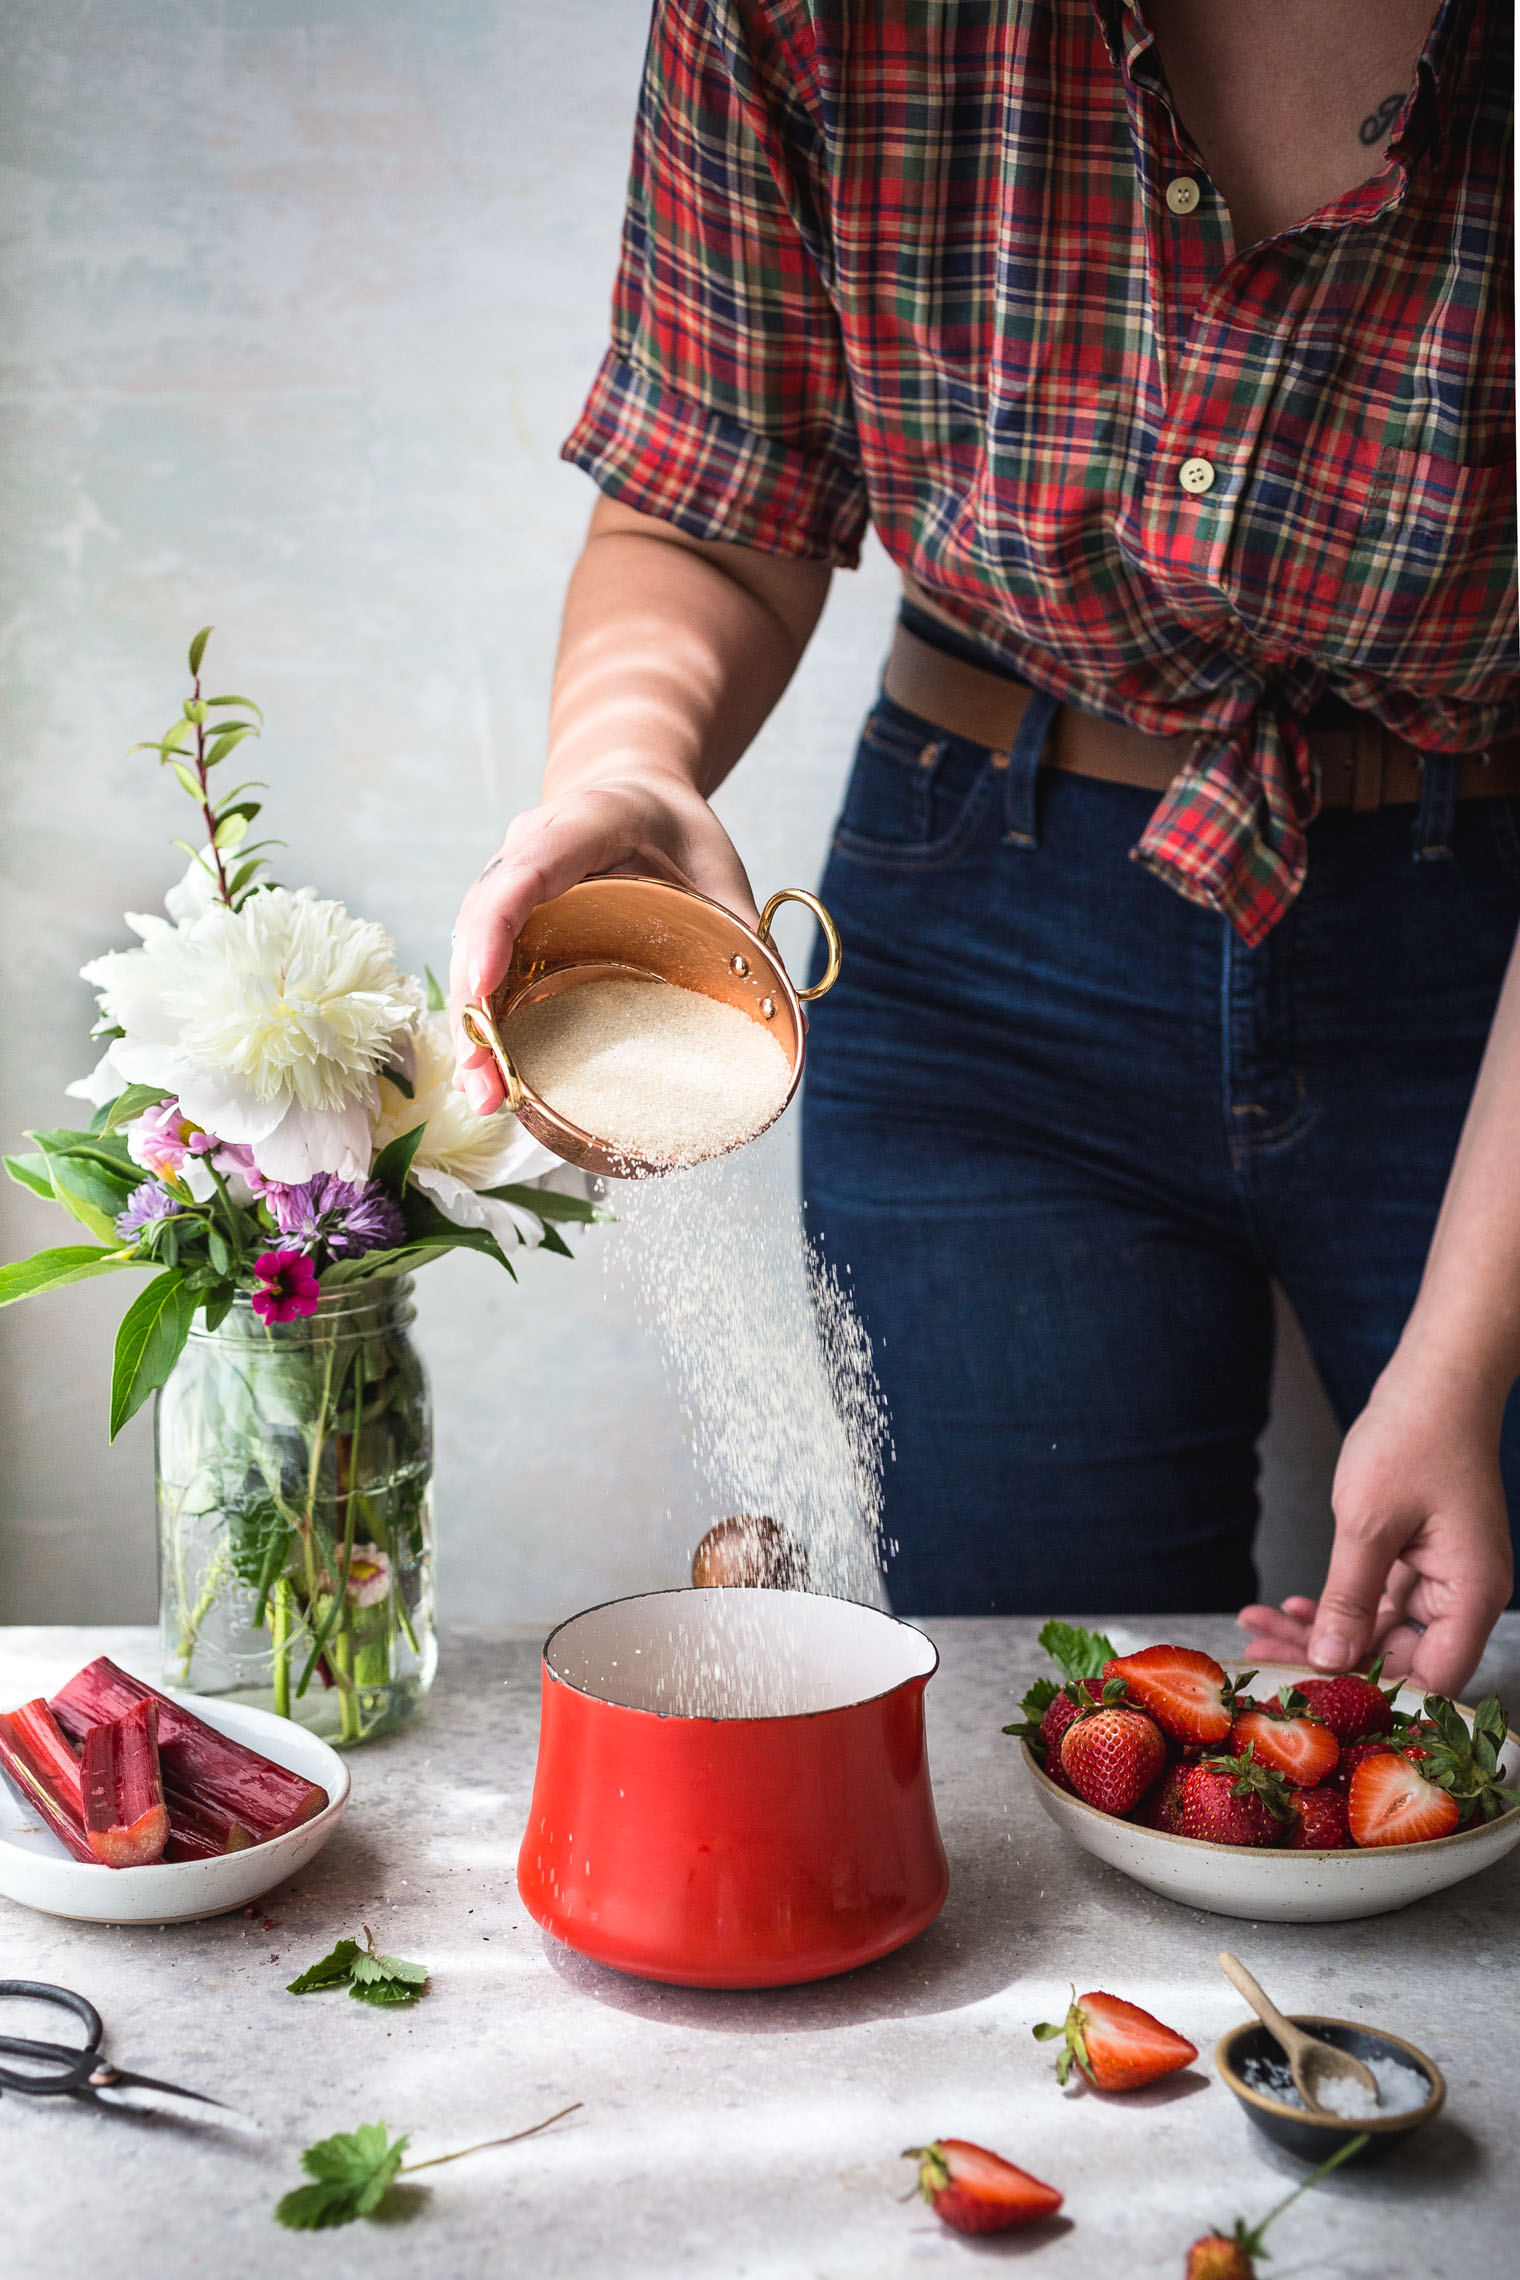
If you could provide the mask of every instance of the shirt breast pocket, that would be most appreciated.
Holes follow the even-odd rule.
[[[1237,561],[1273,565],[1240,612],[1274,648],[1339,670],[1369,673],[1425,695],[1472,693],[1514,653],[1514,465],[1476,465],[1427,451],[1381,448],[1306,479],[1301,465],[1289,484],[1258,483]],[[1270,528],[1273,510],[1292,498],[1285,520]]]

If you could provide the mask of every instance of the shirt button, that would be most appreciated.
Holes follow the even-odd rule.
[[[1216,471],[1211,462],[1204,457],[1191,457],[1183,463],[1179,471],[1179,481],[1183,489],[1191,495],[1200,495],[1207,492],[1214,484]]]
[[[1196,179],[1190,176],[1181,176],[1171,181],[1166,187],[1165,200],[1173,215],[1185,216],[1193,212],[1200,203],[1201,192]]]

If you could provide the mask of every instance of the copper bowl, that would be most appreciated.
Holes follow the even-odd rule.
[[[649,878],[610,874],[583,881],[533,911],[518,937],[507,976],[490,998],[464,1008],[460,1023],[473,1043],[490,1051],[501,1074],[509,1107],[529,1132],[564,1161],[608,1178],[656,1176],[674,1167],[639,1155],[570,1123],[525,1084],[501,1035],[509,1017],[528,1003],[595,980],[635,977],[661,979],[725,1002],[772,1030],[788,1055],[791,1075],[778,1117],[795,1094],[803,1068],[806,1028],[803,1002],[823,995],[839,976],[841,954],[838,933],[822,904],[804,890],[783,888],[769,898],[754,932],[728,910],[691,890]],[[795,988],[768,937],[773,915],[788,900],[810,909],[825,936],[830,958],[821,981],[809,988]]]

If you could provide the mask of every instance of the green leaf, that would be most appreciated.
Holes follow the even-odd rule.
[[[201,726],[204,722],[207,708],[204,700],[186,699],[182,707],[183,716],[196,726]]]
[[[418,1987],[388,1979],[371,1982],[354,1982],[349,1989],[350,1999],[381,2007],[403,2007],[419,2001],[423,1990]]]
[[[286,1989],[294,1995],[334,1988],[348,1984],[351,1964],[361,1952],[358,1942],[350,1938],[340,1939],[329,1953],[304,1971]]]
[[[469,1248],[492,1258],[516,1278],[515,1270],[488,1230],[461,1226],[450,1220],[424,1192],[414,1186],[407,1189],[402,1199],[402,1207],[409,1243],[438,1249]]]
[[[1069,1680],[1101,1676],[1105,1662],[1116,1657],[1116,1650],[1107,1636],[1053,1619],[1047,1622],[1038,1635],[1038,1642]]]
[[[302,2152],[302,2165],[315,2183],[289,2191],[276,2206],[276,2220],[290,2229],[331,2229],[373,2213],[397,2175],[409,2139],[405,2136],[389,2142],[387,2126],[382,2122],[321,2141]]]
[[[119,1327],[114,1355],[109,1437],[114,1441],[123,1426],[150,1395],[165,1383],[185,1344],[194,1314],[194,1303],[178,1272],[172,1269],[157,1276],[136,1298]]]
[[[1041,1720],[1045,1711],[1061,1690],[1055,1682],[1046,1678],[1036,1680],[1022,1699],[1023,1720],[1004,1726],[1002,1732],[1033,1742],[1039,1740]]]
[[[260,729],[250,724],[242,723],[219,727],[204,756],[205,765],[209,768],[219,764],[245,739],[260,736]]]
[[[411,1165],[426,1129],[425,1120],[390,1142],[375,1159],[369,1175],[399,1202],[404,1196]]]
[[[504,1185],[479,1191],[490,1198],[514,1204],[531,1212],[542,1220],[585,1224],[611,1222],[616,1216],[603,1205],[585,1199],[527,1185]]]
[[[204,1317],[207,1330],[212,1332],[218,1328],[232,1307],[236,1294],[235,1285],[226,1282],[209,1293],[204,1303]]]
[[[192,724],[182,718],[173,724],[154,748],[158,750],[161,764],[171,762],[176,755],[185,752],[192,734]]]
[[[541,1233],[538,1248],[542,1251],[573,1260],[574,1254],[568,1244],[552,1225],[540,1221]]]
[[[188,652],[189,670],[193,677],[198,675],[202,659],[213,628],[209,625],[199,630],[192,639]]]
[[[101,1129],[101,1136],[112,1135],[149,1109],[172,1097],[171,1093],[162,1087],[143,1084],[130,1084],[110,1104],[109,1112]]]
[[[175,758],[171,764],[182,787],[193,800],[200,804],[205,796],[199,780],[191,767]]]
[[[240,707],[252,712],[262,722],[263,717],[261,709],[254,701],[240,695],[228,694],[205,699],[207,710],[235,708]]]
[[[48,1170],[46,1157],[40,1154],[5,1156],[0,1159],[12,1180],[47,1201],[56,1201],[57,1197]]]
[[[230,1273],[232,1266],[232,1255],[231,1248],[226,1238],[218,1228],[213,1226],[208,1229],[207,1244],[209,1262],[219,1276],[224,1278]]]
[[[446,1010],[447,1000],[444,992],[429,966],[425,965],[424,972],[427,989],[427,1008],[431,1013]]]
[[[246,837],[249,825],[247,816],[234,810],[218,820],[212,841],[220,852],[235,847]]]
[[[259,871],[265,867],[263,857],[255,856],[240,864],[228,881],[228,891],[235,903],[238,897],[256,876]]]
[[[37,1133],[31,1135],[42,1147],[58,1202],[101,1242],[118,1248],[115,1222],[131,1192],[148,1176],[138,1167],[129,1163],[124,1167],[94,1153],[97,1143],[57,1150],[47,1144],[52,1135]]]
[[[0,1306],[52,1289],[142,1263],[136,1260],[119,1244],[111,1248],[77,1245],[45,1250],[23,1261],[0,1266]]]
[[[411,1080],[399,1066],[393,1065],[381,1069],[378,1073],[409,1101],[415,1099],[415,1089]]]
[[[355,1955],[350,1967],[350,1976],[356,1986],[374,1985],[387,1981],[402,1983],[420,1992],[426,1984],[429,1975],[425,1966],[371,1952],[361,1952]]]

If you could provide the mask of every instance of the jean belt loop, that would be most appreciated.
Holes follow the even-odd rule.
[[[1439,860],[1451,856],[1460,771],[1460,755],[1435,752],[1421,754],[1421,794],[1414,829],[1414,860],[1419,861]]]
[[[1032,688],[1009,755],[1005,784],[1005,842],[1030,850],[1038,847],[1038,773],[1050,729],[1060,706],[1060,699]]]

